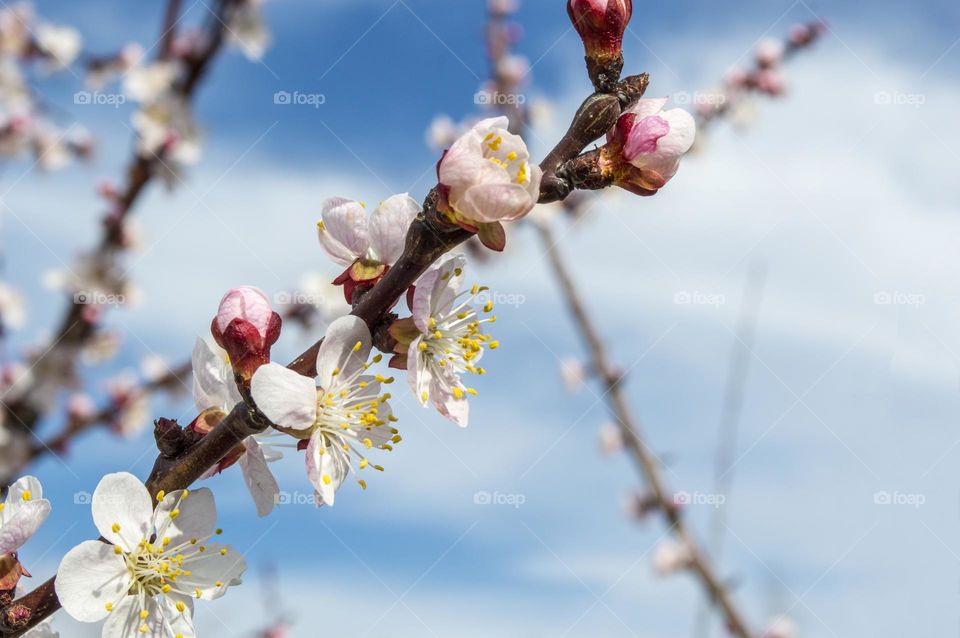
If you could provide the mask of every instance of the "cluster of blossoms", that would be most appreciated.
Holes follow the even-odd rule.
[[[754,63],[753,68],[735,67],[727,73],[722,86],[704,94],[709,98],[696,101],[697,115],[702,126],[722,117],[728,117],[734,125],[743,126],[753,120],[755,109],[750,96],[757,94],[777,98],[785,93],[787,87],[784,64],[795,53],[810,46],[824,35],[827,27],[823,21],[798,23],[791,26],[786,40],[766,38],[758,43],[754,51]]]
[[[11,158],[31,154],[41,169],[54,170],[64,167],[74,158],[86,158],[93,152],[92,138],[82,127],[75,125],[64,131],[42,114],[44,107],[38,103],[28,83],[35,68],[43,76],[69,68],[79,54],[82,46],[81,36],[73,28],[49,23],[36,16],[28,3],[17,3],[0,8],[0,156]]]

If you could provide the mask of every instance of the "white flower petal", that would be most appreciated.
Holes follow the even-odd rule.
[[[364,321],[353,315],[348,315],[331,322],[317,355],[317,372],[320,385],[324,388],[331,387],[334,376],[340,375],[349,376],[365,364],[371,349],[372,340],[369,330]]]
[[[421,211],[420,205],[407,193],[392,196],[381,203],[371,216],[369,227],[369,236],[371,248],[380,262],[389,265],[394,265],[403,252],[407,230],[412,222]]]
[[[51,509],[51,503],[45,499],[30,501],[22,504],[13,516],[0,527],[0,554],[14,553],[26,543],[47,518]]]
[[[152,499],[143,483],[131,474],[123,472],[105,475],[101,480],[92,496],[92,513],[95,525],[104,538],[128,551],[132,551],[142,539],[148,538],[152,531],[151,527],[153,512]]]
[[[430,391],[433,384],[433,375],[430,367],[427,363],[424,356],[419,351],[418,346],[421,339],[417,338],[411,345],[408,351],[408,380],[409,386],[416,399],[422,406],[426,407],[430,396]]]
[[[145,636],[149,638],[159,638],[160,633],[150,632],[149,628],[156,627],[160,624],[159,611],[155,602],[151,599],[146,599],[147,617],[141,620],[140,614],[141,610],[138,599],[134,596],[125,596],[109,614],[102,630],[101,638],[131,638],[135,636]],[[149,629],[145,632],[140,632],[139,628],[145,624]]]
[[[192,539],[205,538],[212,533],[216,520],[216,508],[212,491],[207,487],[187,492],[184,498],[184,491],[178,490],[169,494],[158,504],[154,513],[153,525],[159,540],[170,538],[171,545],[175,546]]]
[[[317,393],[315,382],[279,364],[272,362],[258,368],[251,379],[251,393],[257,406],[275,425],[298,430],[306,429],[312,426],[316,417],[316,399]]]
[[[192,355],[193,381],[193,395],[196,407],[201,411],[211,408],[219,408],[227,413],[238,403],[242,400],[233,377],[232,369],[226,359],[225,355],[219,347],[212,347],[205,339],[197,338]]]
[[[366,256],[369,245],[367,212],[364,207],[358,202],[342,198],[330,198],[323,203],[322,224],[318,227],[319,237],[322,245],[334,261],[343,265],[348,265],[357,259]]]
[[[42,487],[38,479],[32,476],[25,476],[18,479],[10,486],[4,503],[4,507],[0,511],[0,526],[6,525],[7,521],[11,520],[23,505],[33,500],[42,499]]]
[[[271,512],[276,502],[276,498],[279,493],[279,487],[269,467],[261,445],[252,435],[244,441],[246,451],[239,459],[240,467],[249,491],[256,505],[258,516],[266,516]]]
[[[106,604],[115,602],[127,593],[132,581],[122,556],[115,554],[113,546],[97,541],[85,541],[72,549],[63,557],[57,572],[55,587],[58,599],[68,614],[75,619],[82,622],[95,622],[107,616]]]
[[[242,555],[232,547],[218,543],[211,543],[204,546],[205,548],[198,559],[194,559],[190,564],[190,576],[184,575],[178,577],[177,585],[179,589],[193,592],[193,597],[206,600],[216,599],[224,595],[228,586],[240,584],[242,575],[246,568],[246,564]]]

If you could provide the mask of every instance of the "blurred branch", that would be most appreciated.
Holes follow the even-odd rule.
[[[112,424],[122,415],[122,408],[114,401],[110,401],[91,414],[78,418],[68,417],[67,422],[57,434],[44,441],[39,441],[31,447],[29,454],[22,467],[11,469],[10,474],[15,475],[23,471],[27,465],[43,457],[49,453],[60,454],[80,435],[98,426]],[[142,384],[131,392],[139,396],[148,396],[158,392],[175,391],[187,386],[185,381],[191,373],[191,362],[187,361],[171,369],[162,376]]]
[[[744,397],[759,314],[763,299],[767,273],[765,265],[757,265],[750,270],[745,288],[744,299],[735,335],[721,413],[714,469],[713,493],[729,496],[731,488]],[[714,509],[708,531],[707,550],[712,561],[717,564],[721,561],[729,498],[726,498],[725,506]],[[706,638],[710,633],[708,607],[704,604],[698,615],[694,635]]]
[[[546,224],[538,224],[538,229],[550,265],[578,331],[589,351],[594,370],[605,390],[604,396],[621,432],[625,446],[633,459],[640,474],[647,484],[657,507],[668,523],[670,533],[689,550],[691,570],[695,573],[710,599],[719,608],[731,633],[739,638],[750,638],[751,634],[740,612],[734,604],[731,596],[684,521],[662,476],[658,463],[644,441],[638,424],[633,418],[622,390],[620,374],[609,358],[605,346],[590,317],[567,268],[558,251],[553,233]]]
[[[44,414],[47,402],[38,400],[37,394],[55,380],[72,376],[75,356],[80,350],[97,332],[96,313],[84,312],[91,307],[74,297],[69,302],[49,347],[32,365],[33,378],[16,400],[4,404],[11,425],[31,432]],[[103,228],[95,253],[95,262],[106,268],[112,267],[126,249],[125,223],[147,186],[154,179],[156,166],[163,163],[163,156],[147,156],[135,150],[126,170],[125,184],[116,197],[114,210],[104,221]],[[208,43],[198,52],[184,58],[185,72],[173,90],[188,102],[193,98],[200,80],[222,47],[230,10],[237,0],[218,0],[208,22]],[[164,23],[171,25],[164,32],[168,37],[172,32],[171,16],[179,13],[178,0],[171,0]]]

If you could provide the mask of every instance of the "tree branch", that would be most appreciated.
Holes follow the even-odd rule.
[[[652,496],[669,526],[670,532],[690,550],[692,571],[696,574],[709,597],[721,611],[731,632],[739,638],[751,638],[744,620],[723,583],[704,553],[700,550],[692,533],[686,525],[661,474],[658,463],[643,441],[639,425],[634,419],[622,390],[620,374],[610,360],[605,347],[580,297],[572,278],[559,254],[553,234],[546,224],[537,226],[551,267],[580,335],[589,351],[593,367],[605,390],[604,396],[621,432],[626,447],[635,463],[638,471],[649,487]]]

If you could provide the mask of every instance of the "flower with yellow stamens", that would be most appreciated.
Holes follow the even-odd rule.
[[[333,505],[336,492],[348,475],[369,466],[379,470],[383,468],[368,461],[364,451],[375,448],[389,451],[400,439],[389,404],[390,394],[381,392],[382,385],[393,383],[393,378],[367,374],[370,365],[368,361],[372,339],[366,324],[354,315],[335,320],[330,326],[318,353],[316,382],[276,363],[262,366],[252,378],[251,391],[257,406],[280,430],[306,442],[306,465],[308,477],[318,493],[318,504]],[[380,362],[380,354],[372,360]],[[362,488],[366,482],[358,480]]]
[[[243,557],[229,547],[207,541],[220,533],[213,529],[216,513],[212,492],[205,488],[190,492],[183,490],[164,495],[155,508],[144,484],[131,474],[117,473],[105,476],[96,489],[91,502],[94,521],[102,536],[112,545],[99,541],[87,541],[72,549],[61,562],[56,579],[57,596],[67,613],[80,622],[96,622],[106,618],[102,635],[106,638],[118,638],[143,634],[173,638],[193,637],[193,599],[219,599],[231,585],[237,585],[246,566]]]

